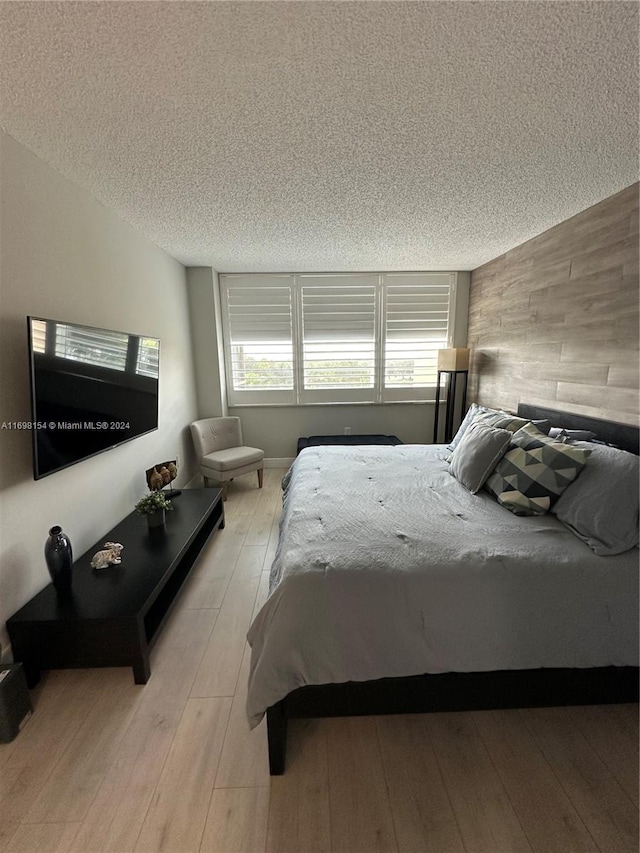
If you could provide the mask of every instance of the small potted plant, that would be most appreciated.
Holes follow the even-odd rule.
[[[168,500],[162,491],[152,491],[139,500],[135,506],[135,511],[147,517],[147,520],[149,528],[163,526],[165,522],[165,511],[173,509],[171,501]]]

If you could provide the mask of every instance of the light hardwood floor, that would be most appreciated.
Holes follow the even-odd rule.
[[[296,721],[291,726],[285,776],[269,779],[264,723],[251,733],[243,716],[249,658],[244,636],[251,619],[267,595],[268,572],[276,545],[282,471],[266,470],[263,490],[256,490],[254,475],[240,478],[230,485],[226,528],[211,538],[153,652],[151,680],[144,686],[135,686],[130,668],[49,672],[34,693],[35,715],[14,742],[0,747],[0,853],[127,853],[173,851],[185,853],[371,853],[378,850],[405,853],[618,853],[638,850],[638,706],[571,708]]]

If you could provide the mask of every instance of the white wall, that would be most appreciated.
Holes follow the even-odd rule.
[[[297,437],[314,435],[343,434],[344,427],[351,427],[352,434],[374,434],[397,435],[404,443],[430,443],[432,439],[434,404],[409,403],[405,404],[386,404],[290,406],[274,407],[231,407],[228,414],[239,416],[242,423],[243,439],[248,445],[263,448],[267,458],[290,458],[296,456]]]
[[[222,346],[222,331],[217,273],[209,267],[191,267],[186,270],[192,337],[194,344],[194,360],[196,383],[198,390],[199,418],[218,417],[227,414],[223,353]]]
[[[0,430],[0,643],[7,645],[5,620],[49,581],[42,550],[50,526],[60,524],[70,537],[77,558],[131,510],[137,498],[146,492],[144,470],[157,462],[178,456],[182,465],[177,485],[187,482],[195,471],[188,425],[197,415],[185,268],[10,137],[1,136],[0,163],[2,176],[0,266],[0,422],[30,420],[26,322],[28,314],[160,337],[161,347],[159,430],[36,482],[31,475],[31,437],[27,431]]]

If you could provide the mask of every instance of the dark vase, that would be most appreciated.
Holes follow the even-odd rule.
[[[45,543],[44,552],[48,570],[55,588],[59,592],[65,592],[71,590],[73,556],[71,543],[60,526],[55,526],[50,529],[48,538]]]
[[[147,515],[148,528],[158,528],[164,526],[165,522],[165,509],[159,509]]]

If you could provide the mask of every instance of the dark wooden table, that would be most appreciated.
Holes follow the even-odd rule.
[[[173,502],[174,510],[166,513],[166,526],[148,530],[146,519],[134,512],[112,529],[74,563],[72,589],[68,594],[58,594],[50,583],[7,621],[15,661],[23,662],[30,687],[37,682],[43,669],[106,666],[133,666],[135,683],[146,683],[150,675],[149,653],[174,604],[176,597],[207,540],[214,530],[224,527],[224,510],[221,490],[217,489],[184,490]],[[97,570],[90,566],[92,555],[103,547],[106,541],[119,542],[124,546],[120,565]]]

